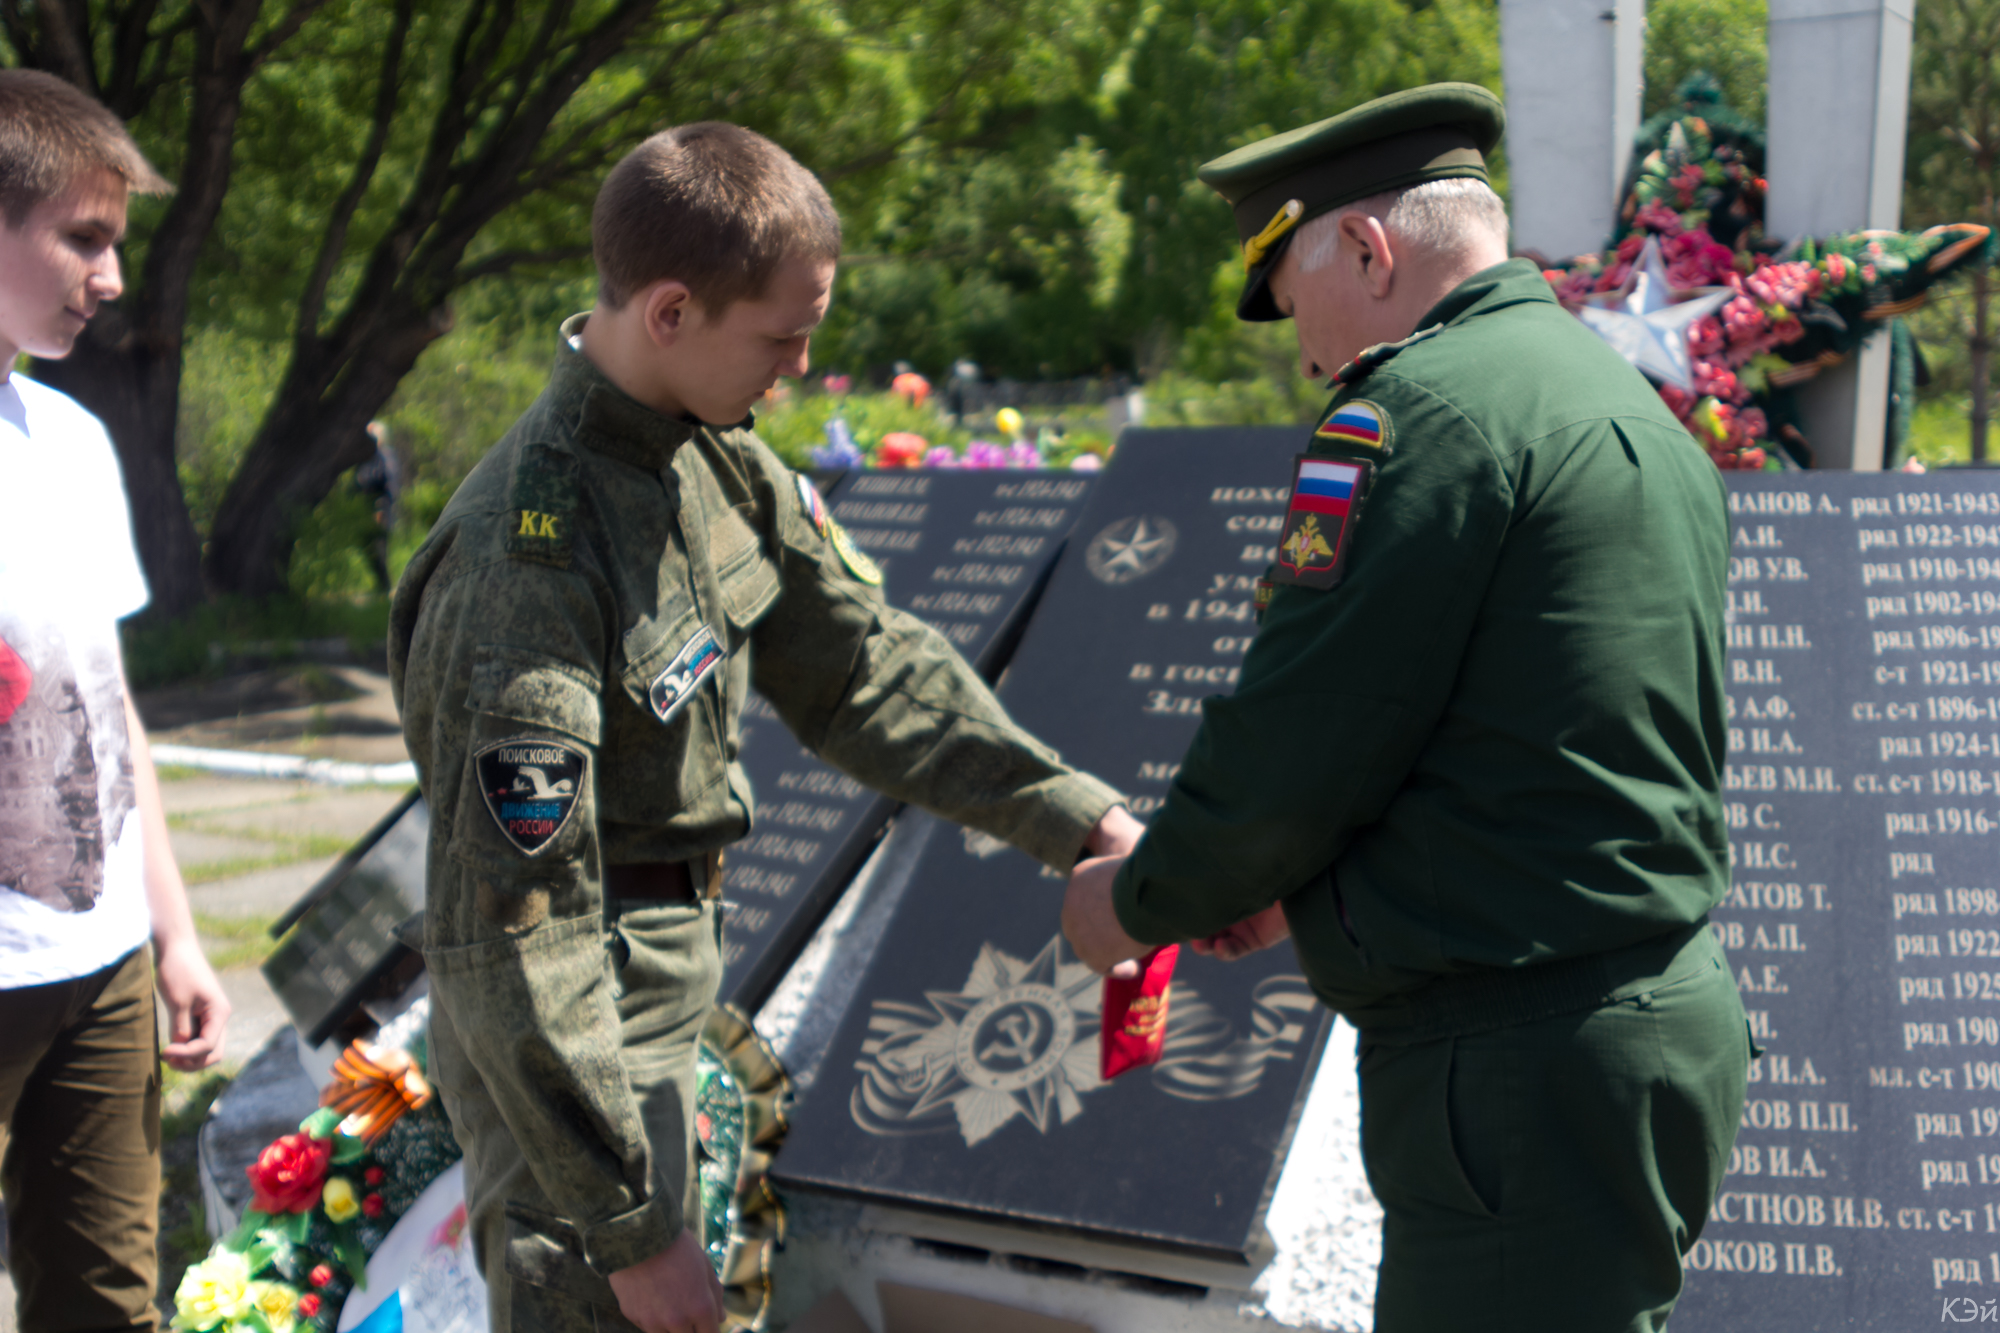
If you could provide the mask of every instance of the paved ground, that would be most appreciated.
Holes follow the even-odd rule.
[[[225,1068],[238,1066],[289,1020],[257,968],[272,944],[266,928],[320,878],[343,851],[378,821],[405,793],[401,787],[339,788],[302,782],[227,777],[186,769],[166,769],[161,786],[173,844],[207,950],[235,1010],[227,1032]],[[181,687],[142,696],[137,700],[152,742],[255,751],[390,764],[407,758],[385,676],[355,668],[302,666],[250,673],[205,686]],[[0,1333],[14,1333],[14,1291],[4,1271],[0,1269]]]

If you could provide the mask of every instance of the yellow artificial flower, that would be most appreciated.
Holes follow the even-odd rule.
[[[187,1269],[175,1293],[176,1314],[171,1327],[188,1330],[208,1330],[241,1318],[248,1313],[252,1305],[249,1260],[244,1254],[218,1250],[201,1263]]]
[[[274,1333],[290,1333],[296,1322],[296,1310],[300,1293],[288,1285],[276,1282],[258,1282],[250,1284],[250,1294],[255,1307],[262,1314]]]
[[[361,1211],[360,1202],[353,1185],[346,1177],[334,1176],[328,1179],[322,1192],[322,1203],[329,1220],[336,1223],[345,1222],[359,1215]]]

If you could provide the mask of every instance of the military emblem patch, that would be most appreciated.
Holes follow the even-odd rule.
[[[648,694],[649,704],[662,723],[670,720],[721,662],[724,656],[717,637],[709,626],[704,623],[690,638],[650,686]]]
[[[1340,405],[1315,431],[1315,439],[1335,445],[1388,453],[1393,442],[1387,418],[1375,404],[1360,399]]]
[[[1336,588],[1344,576],[1346,554],[1360,506],[1372,476],[1372,465],[1365,462],[1328,459],[1302,455],[1295,461],[1295,478],[1275,562],[1268,575],[1273,582],[1324,589]]]
[[[856,579],[872,586],[879,586],[883,580],[883,573],[873,560],[854,543],[851,537],[838,521],[829,517],[826,521],[825,535],[843,562]]]
[[[808,520],[816,532],[824,538],[827,534],[827,526],[830,520],[822,498],[817,488],[807,476],[795,473],[795,479],[802,507]]]
[[[572,816],[585,779],[585,753],[561,741],[523,737],[490,745],[475,755],[475,766],[485,803],[507,841],[526,856],[535,856],[557,836]]]

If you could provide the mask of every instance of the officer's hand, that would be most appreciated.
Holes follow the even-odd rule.
[[[647,1333],[718,1333],[724,1316],[722,1288],[697,1239],[685,1228],[666,1249],[637,1264],[613,1273],[608,1277],[624,1317]]]
[[[1101,974],[1109,972],[1122,978],[1138,976],[1138,964],[1134,961],[1152,949],[1127,935],[1118,921],[1113,903],[1113,885],[1123,857],[1102,857],[1082,861],[1073,871],[1062,911],[1062,930],[1077,958]]]
[[[1289,937],[1289,927],[1280,903],[1274,905],[1210,937],[1191,941],[1191,946],[1197,953],[1213,956],[1223,961],[1235,961],[1259,950],[1270,947]]]
[[[1095,825],[1085,841],[1084,850],[1089,857],[1115,857],[1122,858],[1131,854],[1145,832],[1145,825],[1139,822],[1123,805],[1111,808]]]

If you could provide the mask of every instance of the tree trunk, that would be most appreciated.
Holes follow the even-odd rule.
[[[327,496],[342,474],[368,458],[374,446],[366,431],[425,348],[450,329],[450,311],[426,312],[405,307],[391,323],[384,321],[345,366],[333,367],[296,355],[217,511],[206,561],[208,580],[217,591],[261,598],[289,592],[289,566],[300,522]]]
[[[66,360],[36,362],[33,377],[78,399],[103,421],[120,458],[138,553],[151,591],[148,616],[169,619],[185,614],[204,601],[199,540],[180,485],[174,454],[181,368],[179,341],[167,348],[132,337],[121,312],[105,306]]]

